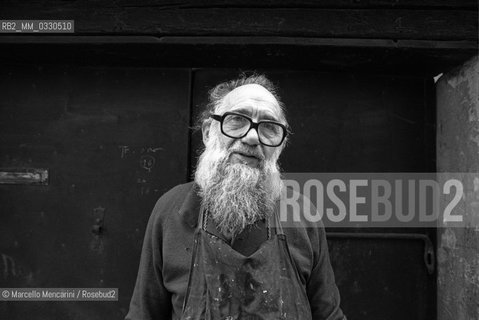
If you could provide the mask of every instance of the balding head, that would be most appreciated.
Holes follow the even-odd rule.
[[[288,127],[288,125],[283,104],[279,95],[278,95],[276,86],[263,74],[255,74],[248,76],[242,74],[239,78],[221,83],[219,84],[209,91],[208,102],[205,109],[201,114],[198,120],[198,127],[202,127],[205,123],[209,123],[211,121],[210,114],[218,112],[219,108],[223,105],[224,101],[223,99],[233,91],[239,93],[247,88],[256,88],[258,93],[262,91],[266,90],[268,95],[273,97],[279,109],[279,120]],[[241,87],[246,87],[239,91],[234,90]],[[253,85],[255,86],[248,86]]]

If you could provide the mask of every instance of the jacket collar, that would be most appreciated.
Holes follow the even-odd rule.
[[[198,220],[201,208],[201,197],[198,195],[199,187],[196,183],[192,182],[187,184],[187,189],[184,200],[180,207],[178,212],[184,222],[188,224],[192,228],[196,228],[198,224]],[[227,241],[212,224],[208,224],[208,231],[212,234]],[[277,202],[276,209],[279,207]],[[275,227],[273,229],[276,234]]]

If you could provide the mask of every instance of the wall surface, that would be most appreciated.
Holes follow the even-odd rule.
[[[464,212],[467,228],[445,228],[438,231],[438,320],[460,320],[479,319],[479,226],[477,217],[479,216],[479,181],[476,177],[474,181],[466,181],[465,186],[466,206]],[[479,172],[479,60],[477,56],[454,71],[442,77],[437,85],[437,167],[439,172]]]
[[[236,69],[195,69],[45,65],[5,66],[0,79],[0,87],[5,88],[0,99],[0,169],[48,168],[49,177],[47,185],[0,184],[0,287],[62,288],[87,287],[119,288],[119,302],[63,302],[54,304],[41,302],[0,302],[0,319],[122,319],[126,314],[135,281],[146,222],[156,199],[173,185],[187,181],[196,161],[200,137],[187,130],[212,85],[236,75]],[[424,77],[272,69],[265,71],[280,87],[294,134],[281,159],[282,168],[288,172],[369,172],[434,171],[433,104],[429,101],[433,81]],[[351,237],[335,238],[328,234],[331,259],[342,298],[342,307],[350,319],[426,320],[435,318],[435,273],[429,273],[423,261],[424,245],[421,241],[376,238],[362,239]],[[416,230],[421,234],[434,240],[434,235],[425,230]],[[101,228],[96,230],[97,219],[102,219]]]

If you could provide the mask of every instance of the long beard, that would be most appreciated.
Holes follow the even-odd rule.
[[[195,181],[200,187],[199,195],[202,199],[202,207],[214,221],[218,230],[228,239],[232,238],[240,233],[248,226],[258,221],[269,217],[274,211],[276,202],[281,192],[282,184],[276,159],[262,160],[257,169],[241,163],[232,164],[228,162],[231,152],[221,149],[218,141],[211,141],[199,159],[195,176]]]

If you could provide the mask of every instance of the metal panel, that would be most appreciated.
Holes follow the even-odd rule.
[[[435,319],[435,302],[436,298],[434,276],[429,274],[424,262],[424,242],[413,239],[401,239],[393,237],[385,238],[375,238],[374,236],[359,238],[353,235],[349,237],[334,238],[333,232],[328,237],[331,261],[335,272],[336,281],[340,289],[342,307],[349,319]]]
[[[0,84],[2,88],[0,126],[1,167],[21,167],[49,168],[49,184],[37,186],[0,185],[0,287],[108,287],[119,288],[119,302],[21,302],[0,304],[0,319],[120,319],[126,315],[137,272],[144,232],[149,215],[158,197],[174,185],[185,182],[187,175],[190,71],[178,69],[75,67],[53,67],[49,66],[15,67],[2,66]]]

